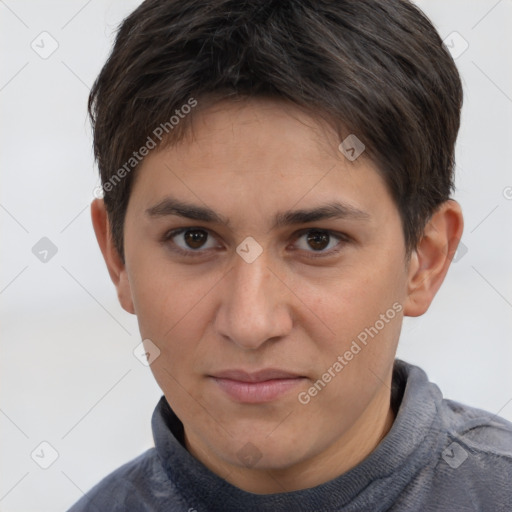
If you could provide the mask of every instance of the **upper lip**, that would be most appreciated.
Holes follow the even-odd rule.
[[[220,371],[210,376],[221,379],[226,379],[244,382],[261,382],[276,379],[289,379],[302,377],[301,375],[283,370],[277,369],[264,369],[253,372],[248,372],[243,370],[234,369],[230,370]]]

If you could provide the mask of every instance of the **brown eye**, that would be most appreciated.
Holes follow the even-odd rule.
[[[204,254],[209,250],[220,247],[219,245],[206,229],[204,229],[193,227],[187,227],[169,231],[163,236],[162,241],[174,251],[182,254],[186,254],[191,256]]]
[[[312,231],[308,233],[307,239],[307,243],[311,246],[310,247],[316,251],[324,250],[328,245],[330,240],[330,236],[328,233],[320,231]]]
[[[295,245],[297,248],[306,253],[309,253],[308,257],[315,257],[332,256],[337,253],[343,248],[345,244],[349,242],[350,238],[346,234],[320,229],[308,229],[306,230],[302,230],[296,240]]]
[[[184,241],[190,248],[195,249],[201,248],[206,241],[209,235],[205,231],[201,230],[189,230],[184,233]]]

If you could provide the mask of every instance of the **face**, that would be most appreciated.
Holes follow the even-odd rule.
[[[204,459],[206,464],[283,471],[319,457],[342,439],[354,438],[358,432],[371,431],[372,420],[389,412],[389,382],[407,294],[407,268],[400,215],[375,165],[362,155],[351,163],[338,148],[340,141],[332,129],[288,105],[268,100],[251,100],[242,104],[222,103],[196,115],[192,133],[177,146],[149,153],[138,170],[125,218],[125,271],[129,309],[137,314],[142,338],[151,340],[147,350],[157,356],[150,367],[173,410],[184,424],[188,447]]]

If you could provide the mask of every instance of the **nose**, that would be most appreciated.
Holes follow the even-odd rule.
[[[291,331],[293,324],[289,301],[291,293],[283,282],[268,265],[268,260],[262,255],[250,264],[237,257],[232,270],[226,275],[220,304],[215,321],[215,327],[218,334],[234,343],[244,350],[256,350],[268,340],[276,340],[285,336]]]

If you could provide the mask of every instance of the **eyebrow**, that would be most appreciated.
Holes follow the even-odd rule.
[[[371,216],[366,212],[359,209],[351,205],[338,202],[336,201],[308,209],[289,210],[277,213],[274,218],[274,222],[271,229],[297,224],[302,224],[320,221],[330,219],[369,220]],[[207,207],[181,201],[171,197],[166,197],[160,202],[146,210],[147,215],[153,218],[169,216],[177,216],[204,222],[223,224],[229,228],[230,224],[229,219]]]

